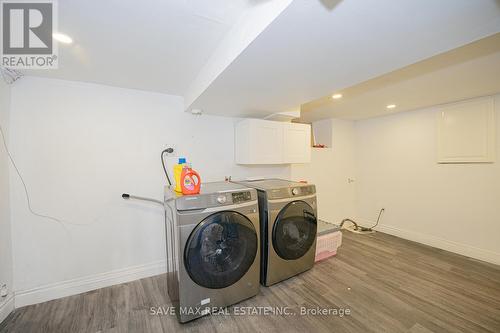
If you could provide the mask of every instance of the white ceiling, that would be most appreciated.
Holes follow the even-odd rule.
[[[491,36],[381,76],[339,91],[344,96],[340,99],[332,99],[330,94],[320,99],[302,105],[301,119],[306,122],[328,118],[361,119],[399,112],[413,110],[475,97],[491,95],[500,93],[500,33]],[[390,104],[396,104],[397,108],[389,110],[385,107]]]
[[[231,63],[189,107],[203,109],[204,113],[239,116],[261,116],[293,108],[331,93],[458,47],[500,31],[500,0],[386,0],[382,1],[352,0],[296,0],[260,34],[236,60]]]
[[[59,12],[59,30],[73,38],[75,42],[73,45],[59,45],[59,69],[51,71],[46,70],[26,73],[33,75],[71,80],[92,82],[121,87],[131,88],[182,95],[215,49],[218,43],[249,7],[257,5],[261,0],[134,0],[66,0],[58,2]]]

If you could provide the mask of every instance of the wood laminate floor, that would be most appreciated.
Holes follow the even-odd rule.
[[[260,295],[238,304],[238,307],[254,306],[289,307],[286,315],[253,315],[245,316],[227,315],[207,316],[183,325],[179,324],[173,315],[151,315],[151,307],[166,307],[170,305],[166,290],[166,282],[164,276],[158,276],[18,309],[0,325],[0,332],[190,332],[423,332],[500,332],[500,267],[397,238],[386,234],[357,235],[344,231],[344,242],[337,256],[317,264],[312,270],[269,288],[262,287]],[[314,311],[317,307],[335,309],[342,308],[350,310],[351,314],[340,317],[333,312],[329,315],[300,315],[301,307]],[[228,309],[234,313],[234,306]]]

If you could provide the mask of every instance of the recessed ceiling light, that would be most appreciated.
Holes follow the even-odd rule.
[[[388,109],[392,109],[396,108],[396,105],[394,104],[390,104],[385,107]]]
[[[332,97],[334,99],[338,99],[342,98],[342,94],[336,93],[338,94],[333,94]]]
[[[60,42],[65,44],[69,44],[73,43],[73,42],[72,38],[64,34],[58,33],[54,33],[53,36],[54,39]]]

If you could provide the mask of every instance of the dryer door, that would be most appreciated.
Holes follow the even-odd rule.
[[[256,230],[252,222],[242,214],[231,211],[221,211],[206,217],[192,232],[187,241],[184,252],[184,260],[186,271],[194,282],[206,288],[218,289],[228,287],[236,282],[245,275],[253,263],[257,253],[258,245],[258,239]]]
[[[294,260],[300,258],[306,254],[315,241],[317,228],[317,220],[313,209],[310,205],[303,201],[293,201],[285,206],[278,215],[273,226],[272,241],[275,252],[283,259],[288,260]]]

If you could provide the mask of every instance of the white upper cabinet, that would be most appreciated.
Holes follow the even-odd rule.
[[[310,162],[311,156],[311,127],[309,124],[289,123],[283,123],[284,147],[284,159],[285,163],[306,163]]]
[[[310,146],[310,137],[311,133],[310,125],[305,124],[287,123],[255,119],[246,119],[236,124],[235,135],[235,151],[236,163],[241,164],[272,164],[305,163],[310,162],[311,147]]]

